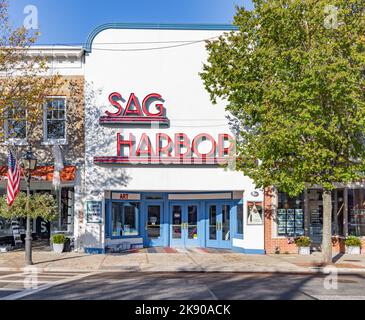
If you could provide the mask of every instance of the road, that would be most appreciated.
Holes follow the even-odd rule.
[[[337,289],[331,288],[326,290],[324,284],[330,284],[328,276],[318,275],[268,274],[216,273],[101,273],[96,274],[76,273],[42,273],[37,275],[38,284],[34,290],[28,288],[36,283],[29,280],[29,276],[17,273],[0,273],[0,299],[13,300],[21,299],[28,300],[161,300],[258,300],[299,300],[358,299],[365,300],[365,275],[340,275],[337,279]],[[26,284],[24,289],[24,278]]]

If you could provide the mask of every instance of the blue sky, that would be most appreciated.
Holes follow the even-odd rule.
[[[12,22],[17,26],[22,25],[25,17],[24,8],[28,5],[32,5],[36,6],[38,10],[39,24],[41,35],[37,44],[80,44],[84,43],[89,33],[96,27],[102,24],[112,22],[136,22],[169,23],[209,23],[226,24],[232,22],[235,11],[235,5],[243,5],[249,9],[253,8],[250,0],[57,0],[9,0],[10,4],[10,17]]]

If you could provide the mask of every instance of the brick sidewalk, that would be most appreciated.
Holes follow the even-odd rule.
[[[56,254],[50,251],[34,250],[33,255],[34,267],[43,271],[91,271],[95,272],[110,271],[164,272],[184,272],[188,271],[205,272],[269,272],[294,273],[323,272],[325,267],[321,262],[321,254],[315,253],[310,256],[288,255],[247,255],[236,253],[226,250],[204,249],[178,249],[174,250],[162,248],[155,248],[151,249],[143,249],[121,254],[93,255],[88,255],[81,253],[70,253]],[[333,266],[341,273],[365,273],[365,255],[357,256],[342,255],[335,257]],[[21,271],[24,267],[24,251],[0,253],[0,271]]]

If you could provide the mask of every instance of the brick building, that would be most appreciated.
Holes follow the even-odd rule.
[[[45,75],[59,74],[62,86],[56,89],[47,99],[42,118],[30,129],[22,114],[24,112],[21,107],[11,109],[11,114],[7,114],[2,129],[2,141],[0,141],[0,174],[2,178],[0,182],[0,195],[6,194],[7,178],[7,159],[9,146],[19,159],[31,144],[38,161],[37,169],[32,173],[31,192],[52,193],[57,198],[59,209],[59,219],[50,224],[40,219],[33,221],[33,238],[49,238],[51,232],[62,232],[72,238],[78,227],[78,212],[74,209],[80,207],[82,179],[82,173],[84,169],[84,58],[84,50],[80,47],[32,47],[28,51],[29,56],[46,56],[49,64],[49,73]],[[12,221],[0,220],[0,242],[12,237]],[[56,157],[61,167],[59,188],[54,189],[54,173]],[[26,182],[21,178],[21,190],[26,191]],[[20,221],[20,227],[23,233],[25,221]]]

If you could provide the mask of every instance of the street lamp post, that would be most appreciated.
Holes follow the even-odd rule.
[[[31,217],[29,207],[30,191],[31,177],[32,171],[36,169],[37,163],[37,159],[34,155],[32,151],[32,147],[30,145],[28,149],[22,159],[22,166],[25,172],[26,181],[27,187],[27,192],[26,211],[27,215],[26,228],[25,247],[25,251],[26,265],[33,265],[32,258],[32,240],[31,221]]]

